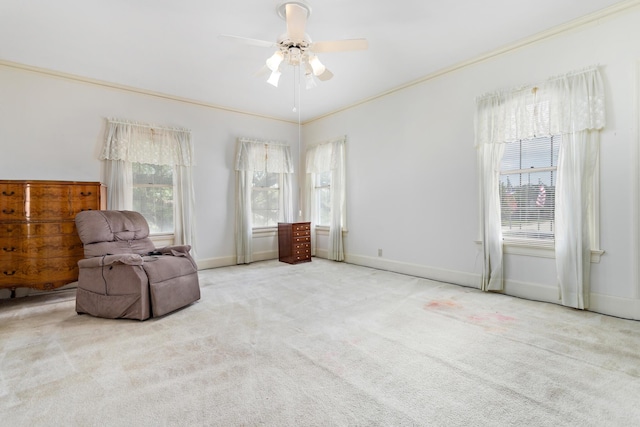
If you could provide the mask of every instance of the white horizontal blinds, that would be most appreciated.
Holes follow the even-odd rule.
[[[554,241],[555,229],[555,192],[557,176],[557,162],[561,135],[516,141],[505,144],[505,150],[500,169],[499,191],[501,211],[501,224],[503,237],[507,240],[527,239],[529,243],[550,244]]]

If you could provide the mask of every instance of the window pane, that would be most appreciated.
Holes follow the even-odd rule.
[[[554,228],[555,186],[548,186],[540,182],[535,184],[526,179],[528,174],[513,174],[502,176],[507,179],[500,182],[500,193],[502,224],[502,231],[505,236],[541,239],[554,239]],[[552,172],[546,172],[548,181],[552,181]],[[520,184],[513,185],[514,181]]]
[[[279,175],[281,174],[275,173],[267,173],[266,175],[265,182],[264,186],[271,188],[278,188],[279,186]]]
[[[316,189],[318,212],[318,225],[330,226],[330,216],[331,212],[330,203],[330,188],[326,187],[320,188]]]
[[[260,188],[254,188],[252,192],[252,207],[253,211],[260,211],[265,210],[269,208],[267,201],[266,191]]]
[[[133,179],[133,184],[148,184],[169,185],[173,185],[173,167],[168,165],[157,165],[137,163],[132,163]]]
[[[253,186],[256,187],[265,187],[266,185],[266,177],[267,173],[263,171],[254,171],[253,178]]]
[[[316,186],[320,187],[325,186],[329,186],[331,182],[331,173],[330,171],[326,171],[318,174],[316,176],[317,179]]]
[[[169,187],[133,187],[133,210],[140,212],[148,222],[151,233],[169,233],[174,231],[173,214],[173,186]]]
[[[277,225],[279,214],[279,184],[280,174],[261,171],[255,171],[253,174],[253,185],[251,197],[252,219],[252,227],[273,227]]]
[[[555,201],[556,169],[558,153],[558,143],[559,137],[547,137],[510,143],[505,146],[505,155],[501,164],[500,191],[502,230],[504,237],[550,240],[554,239],[555,228],[554,217]]]
[[[132,163],[133,179],[133,209],[141,213],[147,221],[150,229],[150,233],[173,233],[174,227],[173,167],[168,165],[154,165],[150,164]]]
[[[505,150],[501,165],[501,171],[510,171],[524,169],[548,167],[557,166],[557,162],[559,147],[561,140],[561,136],[554,136],[552,137],[544,137],[521,141],[505,144]]]

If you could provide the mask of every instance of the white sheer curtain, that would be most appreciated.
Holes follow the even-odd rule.
[[[475,140],[479,155],[481,178],[481,201],[484,219],[481,231],[485,257],[482,282],[483,290],[499,290],[503,289],[502,276],[502,238],[500,230],[500,213],[497,182],[502,154],[500,149],[492,146],[540,136],[563,135],[558,162],[558,178],[556,188],[556,261],[559,285],[563,304],[578,308],[588,308],[590,259],[589,212],[593,176],[599,149],[599,130],[605,126],[604,89],[599,69],[594,67],[550,79],[543,84],[485,95],[477,100]]]
[[[347,230],[346,215],[346,137],[340,137],[309,147],[306,154],[306,193],[305,207],[307,218],[312,222],[312,237],[314,234],[315,226],[317,222],[317,213],[315,195],[315,174],[331,171],[330,203],[331,209],[329,231],[328,260],[344,261],[344,250],[343,231]],[[312,244],[312,253],[315,254],[315,244]]]
[[[244,138],[238,138],[237,143],[235,168],[236,175],[236,248],[237,264],[252,263],[252,214],[251,195],[254,171],[262,171],[280,174],[279,209],[279,222],[291,222],[293,218],[292,187],[291,177],[294,171],[292,158],[289,146],[279,142]]]
[[[132,186],[132,162],[174,166],[174,244],[190,244],[195,255],[195,202],[192,175],[192,167],[195,163],[190,130],[178,128],[169,128],[108,118],[106,137],[100,159],[105,161],[105,182],[108,188],[107,208],[114,210],[131,210],[133,205]]]

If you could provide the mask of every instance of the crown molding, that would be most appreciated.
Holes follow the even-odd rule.
[[[187,104],[202,107],[251,116],[295,124],[298,124],[298,121],[288,120],[272,116],[264,115],[252,112],[235,109],[201,101],[168,94],[110,82],[86,77],[29,65],[0,59],[0,66],[17,69],[57,78],[68,80],[85,84],[123,91]]]
[[[625,12],[633,8],[640,6],[640,0],[627,0],[558,26],[552,28],[486,53],[476,57],[439,70],[420,78],[341,108],[305,121],[301,124],[305,125],[313,122],[359,106],[418,85],[437,78],[477,64],[488,60],[523,48],[545,40],[583,27],[606,18]]]

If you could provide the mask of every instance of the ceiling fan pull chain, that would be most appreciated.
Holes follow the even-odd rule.
[[[298,107],[296,100],[297,100],[296,96],[299,84],[299,64],[298,66],[294,66],[294,85],[293,98],[294,96],[293,103],[293,107],[292,111],[295,112],[297,111],[297,105]]]

